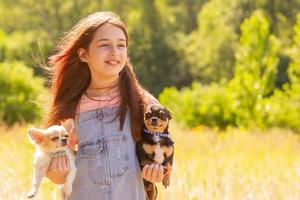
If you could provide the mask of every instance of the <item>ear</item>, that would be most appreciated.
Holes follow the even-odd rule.
[[[167,113],[168,119],[171,120],[172,118],[172,114],[165,106],[165,109]]]
[[[34,128],[31,128],[27,130],[27,133],[32,141],[35,143],[40,144],[42,141],[43,143],[44,137],[44,135],[43,130]]]
[[[87,54],[85,49],[83,48],[79,48],[77,51],[78,56],[82,62],[87,62]]]
[[[71,118],[68,119],[62,123],[62,126],[66,128],[67,132],[70,133],[73,131],[75,124],[74,125],[74,120]]]

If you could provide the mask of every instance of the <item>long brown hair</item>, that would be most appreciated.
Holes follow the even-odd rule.
[[[47,126],[56,124],[68,118],[76,118],[77,106],[82,95],[89,86],[91,79],[90,71],[87,63],[81,61],[77,53],[78,48],[82,48],[87,49],[89,46],[97,29],[105,23],[109,23],[118,27],[123,31],[126,37],[126,43],[128,48],[128,34],[125,25],[115,13],[104,11],[106,12],[96,12],[80,20],[65,36],[59,43],[56,50],[56,53],[49,58],[49,67],[52,79],[51,92],[53,98],[50,107],[47,122]],[[143,107],[145,101],[143,97],[144,89],[141,87],[136,78],[128,58],[125,66],[119,75],[119,83],[121,98],[119,110],[120,130],[122,130],[128,106],[130,113],[130,119],[132,135],[135,141],[140,138],[140,130],[143,124]]]

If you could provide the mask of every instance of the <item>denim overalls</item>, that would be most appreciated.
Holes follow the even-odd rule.
[[[129,112],[128,110],[122,131],[119,130],[119,117],[114,118],[118,111],[118,106],[99,108],[95,110],[79,113],[76,122],[78,142],[78,151],[76,159],[77,174],[73,186],[73,192],[66,200],[145,200],[144,186],[142,181],[141,172],[135,150],[135,143],[131,135]]]

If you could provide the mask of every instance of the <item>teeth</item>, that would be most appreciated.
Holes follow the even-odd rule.
[[[108,61],[109,64],[114,64],[112,65],[118,64],[118,61]]]

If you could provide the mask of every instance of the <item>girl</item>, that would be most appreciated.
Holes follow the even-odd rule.
[[[140,138],[140,131],[143,124],[143,108],[147,105],[158,101],[140,86],[133,72],[132,67],[127,56],[128,40],[128,33],[123,23],[118,16],[111,12],[96,12],[79,21],[63,39],[58,46],[56,54],[50,57],[50,67],[52,74],[52,82],[51,93],[53,100],[49,112],[47,126],[57,124],[68,118],[75,118],[76,127],[70,138],[70,147],[74,149],[77,143],[78,151],[76,161],[77,173],[73,186],[73,193],[66,199],[73,200],[94,200],[98,199],[105,200],[123,199],[128,200],[137,200],[146,199],[145,195],[142,178],[152,182],[161,182],[163,178],[163,167],[156,164],[145,166],[141,171],[135,151],[135,142]],[[47,176],[56,183],[60,184],[64,183],[65,177],[69,170],[69,162],[65,156],[53,158]]]

